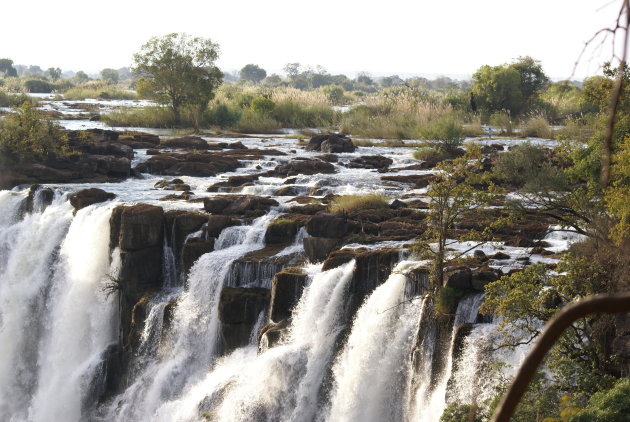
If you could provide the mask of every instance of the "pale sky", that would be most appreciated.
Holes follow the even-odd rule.
[[[547,74],[555,78],[568,78],[585,42],[600,28],[613,25],[622,0],[453,0],[449,1],[407,0],[315,0],[307,2],[292,0],[222,0],[218,1],[170,0],[111,0],[98,2],[73,0],[3,1],[0,18],[0,57],[12,58],[16,64],[36,64],[44,68],[59,67],[65,70],[96,72],[105,67],[117,68],[131,65],[132,56],[150,37],[175,32],[210,38],[221,46],[219,65],[225,72],[237,69],[254,62],[270,72],[279,72],[288,62],[299,62],[304,65],[321,65],[332,73],[350,73],[364,71],[374,75],[399,74],[471,75],[482,64],[499,65],[520,56],[529,55],[541,61]],[[577,79],[596,73],[602,61],[611,57],[611,47],[607,44],[599,56],[592,52],[585,56],[576,74]]]

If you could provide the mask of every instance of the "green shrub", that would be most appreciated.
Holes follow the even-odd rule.
[[[330,107],[315,104],[311,105],[307,105],[290,100],[285,100],[277,103],[270,115],[283,127],[289,128],[329,127],[333,125],[336,119],[336,113]]]
[[[24,81],[24,87],[28,92],[35,93],[51,93],[55,87],[53,85],[46,81],[38,79],[33,79]]]
[[[158,106],[152,106],[139,109],[126,109],[112,112],[101,117],[104,122],[111,126],[128,127],[170,128],[176,125],[172,110],[170,108]]]
[[[454,314],[457,308],[459,301],[464,295],[464,291],[454,288],[443,286],[438,291],[436,295],[435,302],[435,308],[438,313],[443,315],[450,314]]]
[[[256,113],[248,109],[244,109],[240,119],[235,128],[242,133],[277,133],[282,126],[272,117]]]
[[[562,171],[548,163],[546,150],[542,147],[526,142],[513,148],[509,151],[499,155],[495,166],[493,170],[495,177],[516,187],[523,188],[527,191],[537,192],[542,191],[554,191],[560,189],[564,189],[567,182],[566,177]]]
[[[250,106],[253,111],[260,114],[269,114],[275,108],[275,103],[270,99],[262,96],[253,99],[250,103]]]
[[[388,207],[389,202],[389,198],[383,195],[375,194],[369,194],[367,195],[344,195],[336,197],[331,201],[328,207],[329,211],[334,213],[341,212],[346,212],[346,213],[362,209],[380,209]]]
[[[240,108],[223,104],[211,104],[204,113],[204,124],[212,126],[218,126],[222,128],[235,126],[241,118],[242,112]]]
[[[339,105],[343,103],[345,99],[344,90],[341,86],[337,85],[327,85],[320,88],[326,97],[331,103],[335,105]]]
[[[444,151],[451,151],[461,146],[464,137],[464,133],[461,122],[457,121],[452,115],[446,115],[430,121],[426,126],[420,129],[420,134],[423,139],[439,141],[438,148]]]
[[[625,378],[618,381],[612,389],[594,394],[590,399],[587,406],[569,419],[570,422],[589,422],[593,421],[602,422],[621,422],[630,421],[630,379]]]
[[[65,152],[66,148],[67,138],[61,127],[54,122],[45,118],[44,114],[39,111],[30,103],[26,102],[3,120],[0,121],[0,153],[5,156],[20,155],[33,156],[40,159],[52,154],[59,154]]]
[[[71,88],[64,92],[64,98],[71,100],[95,99],[110,100],[132,100],[137,98],[137,95],[133,92],[122,89],[115,85],[110,85],[102,83],[97,84],[90,84],[78,87]]]
[[[440,418],[439,422],[482,422],[483,418],[481,417],[473,406],[468,404],[461,404],[457,402],[453,402],[448,405]]]
[[[32,98],[25,94],[10,94],[0,91],[0,107],[12,107],[19,106],[26,102],[33,103]]]

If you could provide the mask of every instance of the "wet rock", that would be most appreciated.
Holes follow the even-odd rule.
[[[329,138],[321,143],[320,150],[325,153],[349,153],[353,152],[357,149],[349,138],[340,136],[330,135]]]
[[[115,198],[116,195],[97,188],[87,188],[70,195],[69,200],[72,206],[77,210],[84,208],[93,204],[104,202]]]
[[[323,173],[326,174],[335,173],[335,168],[333,164],[319,160],[308,159],[304,160],[295,160],[285,164],[279,165],[273,170],[267,173],[268,176],[285,177],[300,175],[310,175]]]
[[[270,292],[268,289],[252,288],[224,288],[221,293],[219,305],[219,318],[221,322],[221,335],[223,342],[223,352],[227,353],[237,348],[249,344],[250,335],[261,313],[265,311],[269,305]]]
[[[382,248],[384,249],[370,250],[359,253],[355,256],[356,262],[356,267],[351,286],[350,291],[355,294],[360,301],[359,303],[363,303],[364,298],[371,294],[374,289],[387,280],[393,269],[400,260],[400,250],[396,248]]]
[[[392,209],[395,209],[406,208],[407,206],[408,205],[404,202],[398,199],[394,199],[390,205],[391,210]]]
[[[306,281],[307,277],[300,268],[296,267],[286,268],[276,274],[273,279],[272,283],[270,313],[270,319],[275,322],[279,322],[283,320],[291,318],[291,312],[301,297]]]
[[[498,260],[507,260],[511,259],[510,255],[507,254],[502,252],[498,252],[491,256],[491,259]]]
[[[152,247],[136,250],[125,250],[121,251],[121,266],[118,279],[125,295],[134,298],[141,296],[148,291],[160,290],[162,283],[162,255],[163,249],[160,245],[159,247]]]
[[[337,267],[349,262],[356,257],[357,251],[353,249],[338,249],[340,250],[333,251],[329,254],[324,262],[322,267],[322,271],[326,271]]]
[[[278,196],[296,196],[300,193],[297,187],[293,186],[283,186],[276,191],[275,195]]]
[[[258,340],[259,344],[266,343],[266,347],[270,348],[274,346],[279,343],[286,331],[289,325],[289,321],[290,320],[286,319],[278,322],[271,322],[262,327],[258,335]]]
[[[471,282],[471,286],[473,290],[483,291],[486,284],[499,280],[499,275],[493,270],[486,268],[482,268],[472,272]]]
[[[484,252],[482,251],[484,250],[476,249],[473,253],[474,258],[478,259],[480,262],[484,262],[488,260],[488,258]]]
[[[149,173],[159,175],[184,176],[207,177],[217,175],[215,174],[236,170],[240,165],[239,161],[234,158],[225,156],[215,153],[193,153],[183,154],[164,153],[152,156],[147,160],[137,165],[134,170],[139,173]]]
[[[285,249],[286,245],[268,245],[261,249],[248,253],[241,257],[233,261],[231,270],[226,277],[225,284],[230,287],[252,287],[271,288],[273,276],[284,268],[290,266],[294,266],[303,260],[300,253],[278,255],[278,253]]]
[[[238,142],[230,143],[227,146],[227,148],[232,149],[249,149],[240,141],[236,141]]]
[[[19,213],[23,216],[26,213],[31,213],[36,210],[41,211],[45,210],[52,202],[54,198],[54,191],[50,188],[42,186],[38,184],[34,184],[30,186],[28,194],[21,205]]]
[[[194,238],[185,242],[182,248],[181,257],[181,265],[183,274],[188,274],[188,273],[193,265],[201,256],[214,250],[214,246],[215,238],[206,239]]]
[[[204,213],[179,210],[172,210],[165,213],[164,217],[167,242],[171,247],[177,263],[181,261],[181,251],[186,238],[190,235],[201,230],[202,226],[208,222],[208,215]]]
[[[273,206],[277,206],[278,202],[271,198],[248,195],[243,196],[218,197],[210,198],[204,198],[204,209],[208,212],[215,214],[236,215],[240,215],[250,217],[260,216],[264,214]]]
[[[306,237],[303,241],[306,257],[312,262],[318,262],[324,260],[328,255],[330,251],[337,247],[340,242],[339,238],[313,237]]]
[[[421,174],[419,175],[402,175],[382,176],[380,180],[385,181],[403,183],[412,185],[414,188],[419,189],[427,187],[431,182],[435,176],[431,174]]]
[[[112,244],[119,247],[124,250],[136,250],[153,247],[161,247],[163,239],[164,211],[161,207],[145,204],[139,204],[131,206],[121,206],[117,207],[113,210],[111,219],[112,227],[111,233],[112,239]]]
[[[348,231],[348,223],[346,218],[345,218],[330,214],[318,214],[311,217],[311,218],[306,226],[307,233],[312,236],[328,238],[342,238]]]
[[[324,211],[327,207],[322,204],[308,204],[304,205],[298,206],[293,206],[289,208],[289,212],[292,213],[308,215],[313,215],[321,211]]]
[[[157,155],[161,154],[161,151],[157,149],[151,148],[152,149],[147,149],[146,154],[149,155]]]
[[[335,154],[325,154],[315,157],[318,159],[328,162],[333,163],[337,163],[338,161],[338,156]]]
[[[373,155],[371,156],[363,156],[352,159],[348,165],[349,168],[379,169],[384,169],[389,167],[393,163],[392,159],[377,155]]]
[[[207,236],[217,238],[220,234],[226,227],[237,225],[238,221],[228,216],[222,215],[211,215],[207,217],[207,223],[205,231]]]
[[[447,287],[461,290],[472,289],[472,273],[470,269],[466,267],[456,267],[454,268],[445,268],[444,280],[445,278],[444,286]]]
[[[214,184],[207,188],[207,192],[232,192],[236,190],[235,188],[243,188],[241,187],[252,185],[254,181],[259,179],[260,175],[241,175],[237,176],[231,176],[225,181],[218,182]]]
[[[281,217],[270,223],[265,234],[265,244],[287,244],[292,243],[298,231],[298,225],[295,221]]]
[[[185,136],[183,137],[176,138],[165,140],[161,140],[160,145],[167,148],[180,148],[202,150],[208,150],[208,143],[203,139],[199,137],[195,136]]]

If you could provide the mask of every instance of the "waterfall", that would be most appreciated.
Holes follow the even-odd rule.
[[[416,262],[404,261],[398,264],[386,282],[377,288],[365,302],[356,315],[347,343],[337,359],[333,369],[334,378],[330,414],[327,420],[334,421],[360,421],[371,422],[403,420],[404,401],[407,372],[407,363],[417,327],[417,320],[422,304],[422,300],[404,301],[406,277],[403,273],[414,266]]]
[[[20,220],[20,207],[25,195],[21,193],[2,191],[0,197],[0,379],[0,420],[31,421],[55,420],[78,421],[86,408],[93,405],[96,398],[89,394],[95,389],[94,384],[105,350],[116,338],[116,300],[106,296],[101,290],[110,271],[109,256],[109,218],[112,206],[85,208],[72,217],[72,208],[63,197],[57,196],[49,207],[38,206],[36,194],[32,213],[27,213]]]
[[[191,269],[186,289],[177,299],[172,318],[170,330],[162,340],[156,356],[145,363],[144,368],[138,372],[131,384],[122,394],[111,402],[104,415],[104,420],[154,420],[156,410],[166,401],[175,399],[202,378],[212,366],[218,352],[219,328],[218,307],[220,295],[233,261],[248,252],[262,248],[267,225],[277,216],[273,212],[255,220],[251,226],[235,226],[224,229],[215,243],[215,250],[200,257]],[[161,319],[155,317],[153,321],[148,321],[145,330],[154,330],[153,324]]]

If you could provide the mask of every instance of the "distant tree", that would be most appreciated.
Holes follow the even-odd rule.
[[[296,62],[292,63],[287,63],[283,69],[287,75],[290,79],[294,79],[300,72],[300,67],[301,67],[299,62]]]
[[[32,75],[43,75],[44,73],[40,66],[36,65],[30,65],[26,73]]]
[[[177,123],[181,122],[181,108],[187,106],[192,108],[197,116],[201,116],[222,80],[222,73],[215,64],[219,51],[219,46],[209,39],[193,37],[180,33],[173,33],[165,36],[152,38],[141,47],[141,51],[133,56],[133,70],[142,77],[137,83],[137,90],[141,95],[171,106],[174,118]],[[196,127],[200,120],[196,119]]]
[[[52,67],[47,69],[47,73],[53,82],[58,80],[61,76],[62,72],[60,68],[54,68]]]
[[[398,86],[403,85],[404,81],[397,75],[391,75],[393,76],[388,76],[381,78],[380,83],[383,87],[387,87]]]
[[[373,85],[374,83],[373,79],[366,73],[361,73],[357,76],[356,80],[359,84],[360,83],[367,85]]]
[[[518,71],[512,67],[484,65],[473,74],[473,92],[477,100],[477,105],[489,112],[508,110],[512,116],[517,115],[521,110],[523,106],[523,95],[520,89],[520,75]]]
[[[83,71],[80,70],[75,73],[74,78],[79,83],[87,81],[90,79],[88,75]]]
[[[246,64],[240,71],[239,75],[241,80],[249,81],[254,83],[258,83],[267,77],[267,73],[265,70],[254,64]]]
[[[321,88],[322,91],[326,96],[330,102],[337,105],[342,103],[344,98],[344,91],[342,87],[338,85],[328,85]]]
[[[13,65],[13,60],[6,58],[2,58],[4,59],[0,59],[0,75],[4,76],[5,77],[17,77],[17,71]]]
[[[103,80],[113,84],[117,84],[119,81],[119,73],[117,70],[110,68],[106,68],[100,71],[101,79]]]

